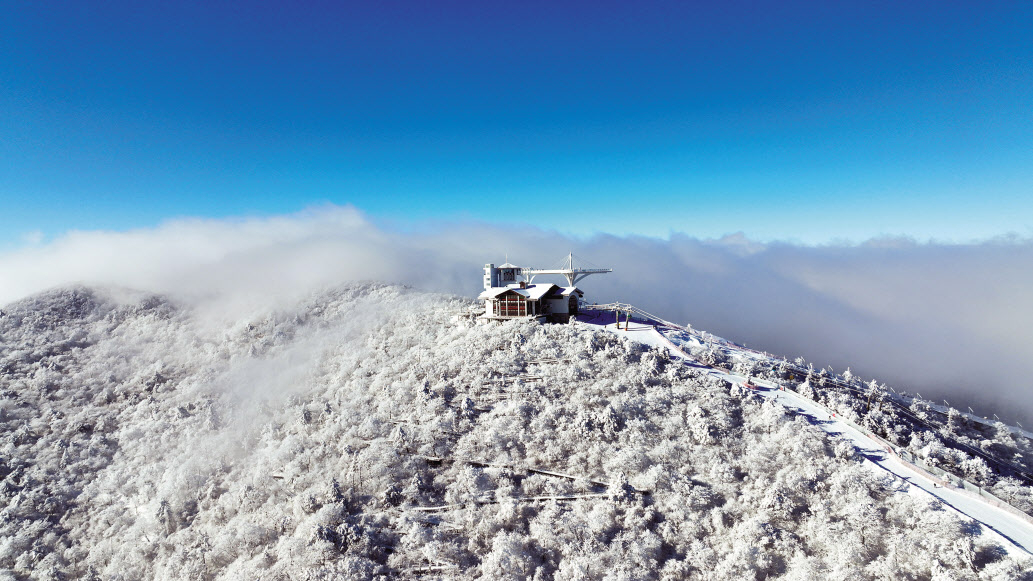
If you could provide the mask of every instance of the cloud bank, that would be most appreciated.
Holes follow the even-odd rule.
[[[1033,241],[1012,238],[965,245],[921,243],[905,239],[881,239],[858,245],[801,246],[781,243],[759,244],[738,235],[706,241],[677,233],[665,239],[603,235],[579,239],[522,225],[436,224],[421,232],[399,232],[374,225],[355,208],[330,206],[279,217],[223,220],[181,218],[154,228],[121,232],[79,231],[0,255],[0,305],[48,288],[73,283],[124,287],[171,294],[189,300],[218,299],[220,312],[233,317],[229,304],[250,306],[299,297],[322,287],[355,280],[379,280],[474,297],[479,291],[483,263],[510,260],[516,264],[548,267],[570,252],[614,269],[614,274],[590,277],[582,285],[591,301],[627,301],[664,318],[693,326],[779,355],[804,357],[816,365],[845,369],[936,399],[948,399],[952,405],[1033,425],[1033,398],[1028,383],[1033,375],[1033,301],[1029,299],[1033,281]]]

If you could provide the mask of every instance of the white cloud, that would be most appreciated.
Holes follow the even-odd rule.
[[[39,230],[34,230],[32,231],[22,233],[20,238],[23,245],[32,246],[38,245],[44,241],[45,237],[44,233]]]
[[[655,314],[783,355],[806,357],[817,365],[845,368],[929,395],[993,404],[976,411],[1018,410],[1033,425],[1033,411],[1026,382],[1033,374],[1033,360],[1028,355],[1033,339],[1033,302],[1028,299],[1033,283],[1033,241],[1009,239],[964,245],[921,244],[907,239],[883,239],[856,246],[806,246],[756,243],[736,234],[717,240],[701,240],[678,233],[667,239],[602,235],[581,239],[520,225],[504,226],[475,223],[438,224],[419,233],[392,232],[373,225],[355,208],[330,206],[286,216],[225,220],[189,219],[172,221],[158,227],[121,232],[75,232],[0,255],[0,305],[56,285],[75,283],[122,286],[189,297],[222,297],[250,305],[307,294],[322,286],[363,279],[406,283],[422,288],[474,296],[479,290],[482,264],[502,261],[506,253],[517,264],[550,265],[570,251],[615,270],[613,274],[587,278],[583,285],[590,299],[630,301]]]

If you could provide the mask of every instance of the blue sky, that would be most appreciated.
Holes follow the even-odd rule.
[[[710,238],[741,230],[752,239],[819,243],[894,234],[961,242],[1003,235],[1033,236],[1033,12],[1029,2],[790,2],[650,3],[568,2],[141,3],[115,2],[5,3],[0,36],[0,246],[18,245],[40,233],[49,238],[70,230],[145,228],[179,216],[221,217],[283,214],[320,204],[353,204],[379,223],[406,228],[466,220],[515,221],[584,236],[597,231],[665,236],[674,231]]]

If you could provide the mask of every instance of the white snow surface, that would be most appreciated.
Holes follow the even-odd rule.
[[[4,307],[0,322],[0,579],[176,580],[183,579],[531,579],[584,580],[1032,579],[1033,560],[998,534],[1020,536],[1006,527],[979,524],[908,482],[864,459],[854,441],[829,436],[822,425],[668,350],[668,340],[648,329],[611,332],[588,325],[474,324],[470,301],[376,283],[329,289],[292,304],[231,309],[218,302],[186,303],[160,296],[80,288],[61,289]]]
[[[863,462],[895,475],[908,483],[907,493],[917,494],[916,489],[935,497],[952,509],[988,527],[1010,551],[1033,556],[1033,518],[1021,516],[997,506],[972,492],[952,486],[926,471],[899,458],[890,447],[869,434],[854,427],[822,405],[795,392],[782,390],[771,382],[763,379],[745,377],[717,368],[711,368],[706,373],[737,385],[806,418],[828,434],[842,438],[854,445],[863,457]],[[667,349],[673,356],[690,361],[695,361],[653,325],[634,321],[619,323],[600,323],[591,323],[641,344]]]

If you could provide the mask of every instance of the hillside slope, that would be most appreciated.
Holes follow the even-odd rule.
[[[519,579],[815,579],[1030,579],[1031,560],[1006,552],[981,526],[939,503],[911,495],[899,481],[864,468],[852,444],[834,439],[781,407],[670,359],[669,354],[581,325],[474,325],[462,315],[468,301],[371,283],[335,289],[294,305],[225,321],[205,310],[160,297],[79,288],[54,291],[5,307],[0,322],[0,568],[8,578],[165,579],[364,579],[401,577]]]
[[[917,462],[929,470],[940,472],[953,483],[976,487],[992,494],[1033,519],[1033,435],[1023,429],[936,404],[871,380],[865,382],[848,371],[836,375],[830,368],[817,370],[800,359],[794,362],[750,350],[731,342],[689,329],[661,328],[657,331],[677,349],[693,354],[693,360],[707,363],[717,371],[728,370],[744,379],[751,377],[781,389],[794,391],[829,412],[852,423],[892,447],[910,462]]]

